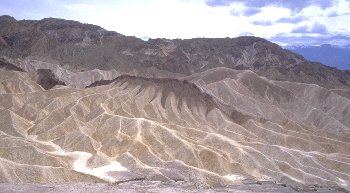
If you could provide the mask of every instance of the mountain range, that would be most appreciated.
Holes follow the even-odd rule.
[[[221,187],[244,183],[248,181],[259,182],[267,181],[302,190],[329,188],[346,191],[350,191],[350,71],[329,67],[317,62],[310,62],[302,56],[261,38],[245,36],[236,38],[158,39],[143,40],[106,30],[98,26],[67,20],[51,18],[39,20],[17,20],[9,16],[0,16],[0,183],[103,182],[125,183],[135,181],[185,182],[200,187]]]
[[[316,46],[289,46],[285,48],[288,49],[303,56],[304,57],[308,60],[312,61],[316,61],[324,64],[330,66],[335,67],[339,69],[346,70],[350,70],[350,45],[336,46],[338,45],[322,44],[324,45]]]

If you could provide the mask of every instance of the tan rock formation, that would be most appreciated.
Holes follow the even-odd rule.
[[[117,181],[128,177],[162,181],[177,180],[189,181],[201,186],[219,186],[237,183],[237,179],[232,181],[231,177],[235,175],[250,179],[263,180],[269,179],[295,186],[319,184],[349,188],[350,174],[350,145],[349,124],[350,100],[330,90],[314,85],[273,81],[260,77],[250,71],[240,71],[218,68],[178,80],[143,78],[125,75],[116,79],[110,84],[97,86],[86,89],[77,89],[66,87],[56,87],[45,91],[24,72],[0,71],[1,79],[0,112],[1,145],[0,154],[2,165],[1,170],[2,182],[17,182],[90,181],[95,177],[108,181]]]

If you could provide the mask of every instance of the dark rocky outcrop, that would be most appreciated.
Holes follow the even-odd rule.
[[[51,70],[47,69],[38,69],[37,74],[37,83],[43,87],[46,90],[50,89],[57,85],[66,85],[65,83],[59,80]]]
[[[0,69],[2,69],[12,71],[17,71],[24,72],[24,70],[6,61],[5,59],[1,58],[0,59]]]

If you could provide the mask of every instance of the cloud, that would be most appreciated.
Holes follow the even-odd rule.
[[[244,15],[249,17],[250,16],[256,15],[257,14],[261,12],[261,9],[257,8],[248,8],[244,10],[243,13]]]
[[[242,10],[232,10],[230,13],[231,15],[236,16],[245,16],[249,17],[257,14],[261,12],[262,10],[258,8],[246,8]]]
[[[317,22],[315,22],[311,28],[309,26],[305,25],[294,28],[291,32],[291,33],[304,34],[310,33],[319,34],[324,34],[324,35],[328,34],[328,30],[326,26]]]
[[[344,13],[340,14],[335,11],[332,12],[327,15],[329,17],[336,17],[350,15],[350,13]]]
[[[273,24],[273,22],[269,21],[267,21],[263,20],[265,21],[253,21],[252,23],[253,25],[268,26],[272,26]]]
[[[336,17],[340,15],[335,11],[334,11],[330,13],[326,16],[331,17]]]
[[[299,23],[308,19],[309,18],[307,18],[303,16],[295,16],[293,17],[283,17],[276,21],[276,23],[287,23],[294,24]]]
[[[290,36],[290,34],[282,33],[281,34],[277,34],[277,35],[270,38],[268,39],[271,41],[281,45],[320,45],[324,44],[339,45],[350,45],[350,36],[348,35],[337,34],[335,35],[321,35],[319,36],[303,35],[299,37],[297,36]]]
[[[232,2],[232,0],[210,0],[206,1],[206,3],[207,5],[212,7],[223,6],[227,6],[231,4]]]
[[[317,22],[315,22],[310,31],[311,33],[324,34],[328,34],[328,30],[326,26],[321,24]]]
[[[305,33],[309,33],[309,27],[305,25],[304,26],[300,26],[295,28],[290,32],[293,33],[302,33],[300,34]]]
[[[261,8],[263,7],[270,6],[274,6],[287,8],[297,12],[300,12],[303,8],[311,6],[316,6],[321,8],[324,9],[332,6],[334,2],[334,0],[210,0],[206,1],[206,4],[210,6],[227,6],[231,4],[232,3],[242,3],[247,7]]]
[[[253,36],[255,35],[251,32],[247,31],[245,32],[243,32],[238,35],[240,36]]]

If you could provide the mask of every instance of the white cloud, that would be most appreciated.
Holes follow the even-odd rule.
[[[229,6],[211,7],[206,5],[204,1],[188,0],[171,0],[165,1],[159,0],[143,1],[132,0],[128,3],[117,1],[108,5],[100,5],[92,6],[84,4],[78,4],[68,5],[67,8],[76,11],[80,21],[100,25],[109,30],[113,30],[126,35],[131,35],[139,37],[162,38],[183,38],[206,37],[235,37],[244,32],[249,31],[257,36],[266,37],[270,37],[279,33],[284,32],[291,28],[283,24],[278,24],[270,27],[256,26],[252,24],[252,20],[259,19],[273,21],[289,15],[290,11],[286,8],[268,7],[262,8],[261,12],[251,17],[231,15],[232,10],[241,11],[245,8],[240,4],[233,3]]]
[[[104,10],[99,12],[84,13],[78,12],[81,14],[80,18],[84,18],[84,22],[92,22],[100,25],[110,30],[115,30],[120,33],[142,37],[147,36],[153,38],[157,37],[174,38],[210,37],[233,36],[237,36],[241,30],[237,26],[249,25],[249,22],[231,16],[229,13],[231,9],[228,7],[213,8],[206,5],[205,3],[196,1],[182,1],[172,0],[166,1],[156,0],[154,1],[134,1],[128,4],[116,3],[107,7],[100,7],[99,10]]]
[[[288,33],[294,29],[297,25],[293,23],[277,23],[278,19],[298,16],[308,18],[306,21],[300,21],[300,25],[307,25],[311,27],[317,20],[331,27],[333,31],[339,31],[339,22],[335,22],[327,16],[333,12],[344,15],[345,9],[340,7],[348,6],[348,2],[344,0],[340,0],[334,7],[323,9],[317,6],[309,6],[296,13],[287,8],[271,6],[262,7],[260,12],[253,14],[241,14],[231,15],[232,11],[236,13],[247,11],[247,8],[241,3],[232,3],[228,6],[220,6],[212,7],[207,5],[205,1],[191,0],[153,0],[147,1],[133,0],[126,1],[116,1],[106,5],[97,4],[93,6],[86,4],[74,4],[68,8],[77,10],[80,18],[84,18],[84,22],[92,22],[110,30],[114,30],[120,33],[139,37],[162,38],[183,38],[206,37],[235,37],[244,32],[250,32],[256,36],[267,38],[272,37],[281,33]],[[260,21],[271,22],[273,25],[254,25]],[[344,23],[341,24],[344,32]]]

